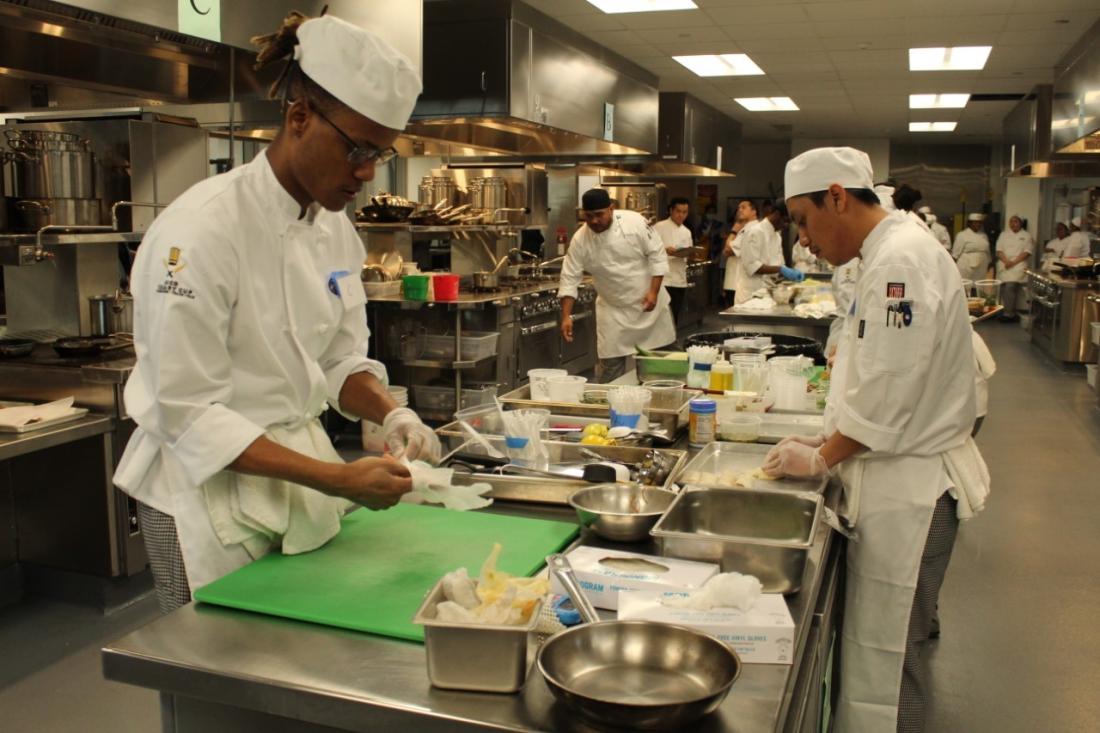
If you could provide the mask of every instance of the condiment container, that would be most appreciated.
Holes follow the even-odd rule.
[[[717,406],[715,401],[711,399],[700,398],[689,401],[689,443],[694,447],[702,447],[715,440],[717,416]]]

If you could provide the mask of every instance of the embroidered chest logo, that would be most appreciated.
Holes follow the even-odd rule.
[[[175,276],[186,267],[186,263],[182,258],[182,253],[180,247],[171,247],[167,258],[162,261],[166,270],[166,280],[157,286],[156,291],[162,294],[170,294],[191,299],[195,298],[194,291],[190,288],[182,287]]]
[[[905,284],[903,283],[887,282],[887,289],[886,298],[905,298]]]

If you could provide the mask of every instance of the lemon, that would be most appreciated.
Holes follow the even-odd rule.
[[[608,430],[607,426],[599,423],[591,423],[593,424],[586,425],[582,431],[582,436],[589,436],[594,435],[603,437],[607,434]]]
[[[606,445],[606,439],[598,435],[589,434],[581,438],[581,444],[588,445]]]

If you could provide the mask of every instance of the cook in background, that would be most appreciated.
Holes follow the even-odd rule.
[[[592,276],[597,295],[596,307],[598,364],[597,377],[601,383],[610,383],[626,373],[626,356],[635,353],[636,347],[652,349],[671,345],[675,340],[675,330],[669,305],[670,297],[661,284],[669,268],[665,248],[655,230],[637,212],[616,210],[605,189],[593,188],[582,194],[582,205],[585,223],[574,234],[562,266],[558,295],[561,300],[561,333],[567,343],[573,340],[572,308],[585,271]]]
[[[1048,241],[1044,247],[1041,263],[1041,270],[1046,273],[1052,272],[1054,261],[1062,258],[1066,247],[1070,243],[1069,236],[1070,234],[1068,226],[1062,222],[1058,222],[1055,227],[1055,238]]]
[[[918,212],[924,215],[930,231],[937,240],[949,251],[951,250],[951,240],[950,235],[946,227],[938,221],[938,217],[934,213],[929,206],[923,206],[918,209]]]
[[[691,232],[684,224],[690,212],[690,202],[684,197],[675,197],[669,203],[667,209],[667,218],[660,221],[653,227],[664,246],[669,270],[663,284],[670,297],[670,305],[674,323],[678,322],[688,282],[686,277],[687,267],[686,258],[690,256],[693,242]]]
[[[1070,232],[1069,239],[1062,253],[1062,258],[1081,258],[1090,256],[1090,242],[1087,233],[1082,230],[1082,221],[1079,216],[1071,218],[1070,225]]]
[[[869,156],[853,148],[818,148],[788,161],[784,188],[792,217],[813,252],[838,267],[858,258],[862,260],[853,307],[835,362],[823,436],[787,438],[769,452],[762,469],[775,476],[814,477],[837,471],[845,489],[841,513],[849,526],[829,522],[852,534],[847,550],[847,580],[836,727],[837,733],[887,733],[924,730],[925,691],[921,647],[927,642],[938,596],[957,529],[957,512],[970,517],[988,491],[988,473],[970,435],[975,423],[975,385],[972,335],[962,283],[952,260],[930,233],[905,215],[885,212],[872,189]]]
[[[783,278],[797,283],[805,279],[804,273],[785,265],[782,249],[780,230],[788,224],[786,205],[780,202],[766,202],[766,212],[761,220],[744,235],[738,256],[738,278],[736,283],[735,304],[744,302],[752,298],[754,293],[765,286],[764,276],[770,274],[778,274]]]
[[[755,202],[751,199],[745,198],[739,201],[734,222],[724,244],[723,253],[725,264],[723,279],[723,289],[725,296],[725,306],[732,306],[736,301],[736,293],[739,276],[739,260],[741,244],[746,238],[751,229],[759,225],[758,212]]]
[[[912,220],[930,232],[930,228],[926,219],[923,215],[914,210],[914,206],[921,200],[922,196],[920,190],[913,188],[907,184],[903,184],[892,193],[892,199],[896,209],[903,212]]]
[[[276,33],[257,38],[259,67],[285,59],[285,66],[270,95],[283,101],[283,124],[271,145],[250,163],[196,184],[174,201],[151,225],[133,267],[136,367],[125,388],[125,405],[137,424],[113,480],[139,503],[139,515],[162,610],[168,611],[190,601],[191,591],[276,549],[288,554],[316,549],[339,532],[341,515],[354,502],[376,510],[391,507],[412,487],[408,469],[392,458],[368,458],[345,464],[316,419],[328,406],[353,419],[363,417],[381,424],[392,452],[409,458],[438,456],[439,441],[411,410],[398,408],[387,392],[385,366],[367,357],[369,336],[360,277],[364,250],[345,209],[379,165],[396,155],[391,145],[408,120],[422,84],[410,61],[374,34],[330,16],[311,20],[292,12]]]
[[[1011,322],[1020,320],[1017,314],[1017,300],[1020,294],[1020,284],[1026,281],[1026,273],[1035,250],[1035,243],[1031,234],[1022,228],[1023,222],[1019,216],[1014,215],[1009,218],[1009,229],[1002,232],[997,239],[996,248],[997,262],[996,266],[997,278],[1001,280],[1003,291],[1002,295],[1005,311],[1001,318],[1002,321]]]
[[[987,277],[991,261],[990,246],[987,235],[982,229],[983,216],[979,213],[971,213],[968,217],[968,228],[959,232],[956,236],[952,251],[952,255],[956,261],[959,273],[963,279],[976,281]]]

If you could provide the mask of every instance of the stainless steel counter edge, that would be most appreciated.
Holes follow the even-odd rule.
[[[24,433],[0,433],[0,461],[9,459],[35,451],[110,432],[114,425],[112,418],[93,414],[89,414],[79,419],[50,428]]]
[[[835,315],[822,318],[816,318],[804,317],[795,315],[791,306],[787,305],[778,305],[772,312],[750,312],[740,311],[730,308],[720,311],[719,315],[739,319],[746,322],[769,323],[775,323],[787,325],[797,325],[829,327],[835,319]]]
[[[510,289],[506,291],[483,293],[460,293],[456,300],[411,300],[398,295],[368,296],[368,303],[391,303],[427,305],[439,306],[488,303],[526,295],[536,293],[556,291],[560,283],[556,281],[539,284],[524,288]],[[587,278],[581,285],[588,285],[592,282]]]
[[[533,666],[523,691],[512,696],[436,690],[428,683],[422,645],[327,627],[193,603],[103,648],[104,675],[109,679],[165,691],[169,694],[356,731],[381,730],[395,724],[418,730],[587,730],[556,704],[544,681]],[[834,542],[830,531],[823,523],[809,557],[803,591],[789,598],[789,606],[797,627],[794,665],[746,664],[741,678],[719,710],[699,725],[705,731],[782,731],[791,705],[822,580],[823,565]]]

